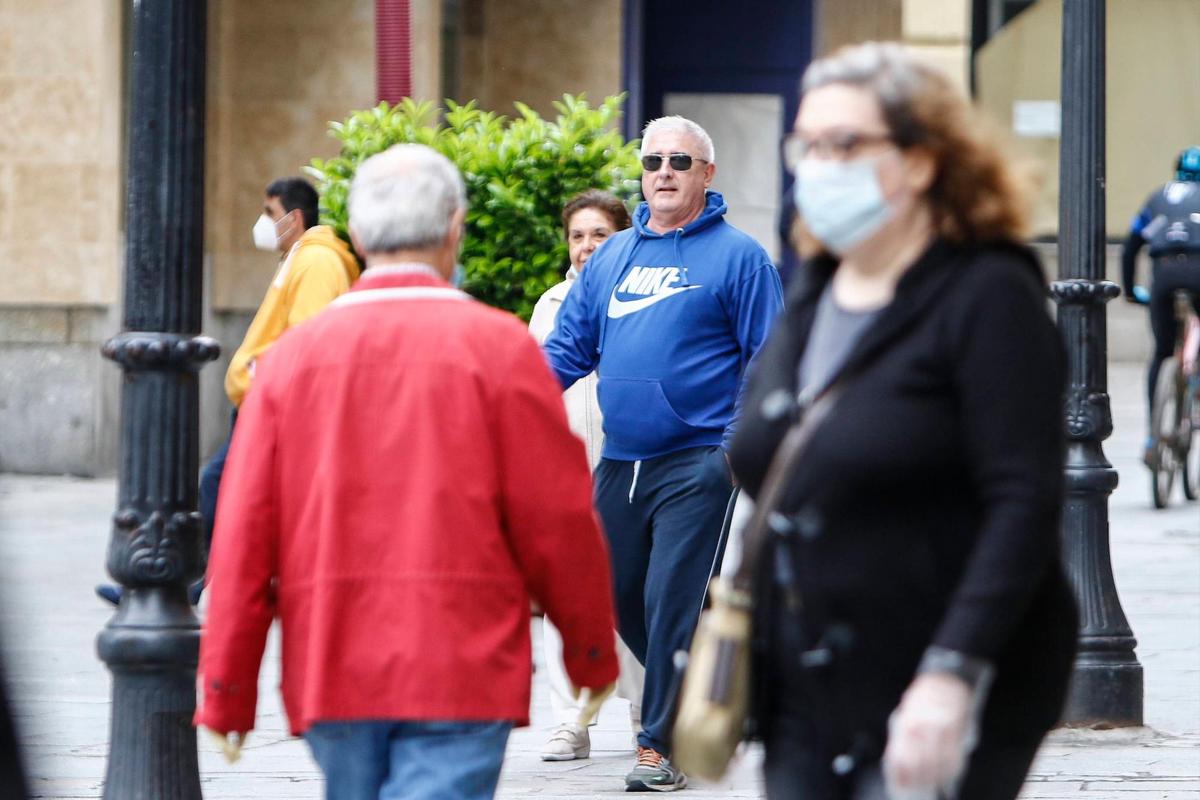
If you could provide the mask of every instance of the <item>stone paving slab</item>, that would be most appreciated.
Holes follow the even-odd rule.
[[[1151,510],[1146,475],[1138,460],[1142,428],[1141,367],[1119,366],[1110,373],[1116,431],[1104,449],[1123,479],[1111,502],[1112,550],[1116,579],[1145,670],[1147,728],[1121,731],[1057,731],[1044,746],[1022,796],[1031,800],[1200,800],[1200,504],[1175,504],[1163,513]],[[95,656],[95,637],[112,614],[91,592],[103,580],[109,518],[115,506],[115,482],[4,475],[0,477],[0,635],[35,797],[62,800],[100,797],[106,760],[110,686],[108,672]],[[286,737],[277,690],[278,649],[272,641],[261,678],[259,721],[240,763],[230,767],[204,738],[199,744],[204,796],[210,800],[320,799],[322,781],[302,742]],[[550,723],[544,688],[536,675],[531,726],[512,735],[499,797],[584,798],[621,794],[621,777],[633,762],[625,702],[607,703],[593,734],[593,757],[586,761],[545,765],[536,756]],[[688,789],[688,799],[760,797],[759,751],[751,747],[723,784]]]

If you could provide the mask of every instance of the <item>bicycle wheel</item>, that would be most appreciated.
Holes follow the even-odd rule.
[[[1177,374],[1175,357],[1170,357],[1162,363],[1155,388],[1151,425],[1153,440],[1153,453],[1150,464],[1152,500],[1155,508],[1162,509],[1167,506],[1178,468],[1175,444],[1179,407],[1177,392]]]
[[[1200,388],[1193,377],[1193,382],[1185,384],[1180,416],[1180,436],[1178,452],[1178,458],[1181,465],[1181,479],[1184,495],[1189,500],[1196,500],[1200,494]]]

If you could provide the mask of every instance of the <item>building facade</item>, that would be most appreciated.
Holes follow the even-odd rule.
[[[418,99],[476,99],[483,108],[506,113],[517,99],[546,115],[561,94],[586,92],[592,100],[627,92],[626,134],[634,137],[647,118],[682,112],[710,128],[718,150],[717,188],[729,196],[733,219],[782,259],[787,255],[778,224],[787,178],[779,163],[778,142],[796,112],[798,76],[813,55],[864,39],[896,39],[940,64],[1004,113],[1014,99],[1057,97],[1057,0],[794,0],[688,0],[409,0],[411,95]],[[124,153],[126,0],[47,0],[22,4],[0,2],[0,321],[0,470],[93,475],[115,471],[119,370],[100,358],[99,344],[119,330],[124,220],[122,178]],[[221,341],[225,357],[202,371],[202,451],[208,453],[225,437],[229,407],[221,388],[223,371],[276,267],[275,257],[254,249],[249,231],[259,213],[263,187],[275,177],[297,174],[311,158],[333,156],[337,144],[326,135],[328,123],[376,103],[376,0],[290,0],[286,3],[209,0],[206,149],[205,332]],[[1110,150],[1110,168],[1121,174],[1131,157],[1138,165],[1111,204],[1110,233],[1117,235],[1137,199],[1166,176],[1171,147],[1196,134],[1196,84],[1189,83],[1193,103],[1152,148]],[[1139,38],[1173,24],[1173,41],[1200,42],[1200,4],[1192,0],[1139,0],[1139,10],[1158,4],[1161,14],[1136,13]],[[1189,39],[1181,29],[1171,5],[1196,9]],[[1142,71],[1155,69],[1156,48],[1140,54]],[[1110,115],[1132,100],[1110,93]],[[1033,149],[1049,160],[1054,148],[1037,138]],[[1118,50],[1125,35],[1109,25]]]

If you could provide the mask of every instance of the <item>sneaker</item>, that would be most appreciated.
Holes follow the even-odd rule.
[[[115,606],[119,605],[122,595],[122,588],[116,585],[103,584],[95,586],[95,594],[99,597]],[[205,585],[202,579],[188,587],[188,595],[190,604],[194,606],[198,605],[200,597]]]
[[[679,790],[687,786],[687,777],[664,756],[651,748],[638,746],[637,765],[625,778],[627,792],[644,792],[648,791],[667,792]]]
[[[120,586],[105,584],[95,586],[95,594],[102,599],[115,606],[119,605],[122,595],[122,591]]]
[[[567,761],[579,759],[587,759],[590,755],[590,737],[587,729],[575,724],[568,723],[557,726],[541,751],[541,760],[546,761]]]

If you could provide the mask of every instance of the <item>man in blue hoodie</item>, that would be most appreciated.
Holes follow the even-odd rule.
[[[620,635],[646,668],[637,764],[625,779],[629,791],[670,791],[686,786],[686,778],[670,761],[668,747],[672,654],[690,643],[717,550],[721,524],[733,485],[725,454],[744,391],[746,372],[782,306],[782,290],[777,270],[760,244],[722,219],[727,209],[721,194],[709,190],[715,171],[712,139],[699,125],[680,116],[651,121],[642,134],[643,202],[635,211],[633,227],[612,236],[595,252],[561,308],[556,327],[543,348],[564,389],[592,371],[597,371],[599,401],[604,417],[605,446],[595,473],[595,501],[610,544]]]

